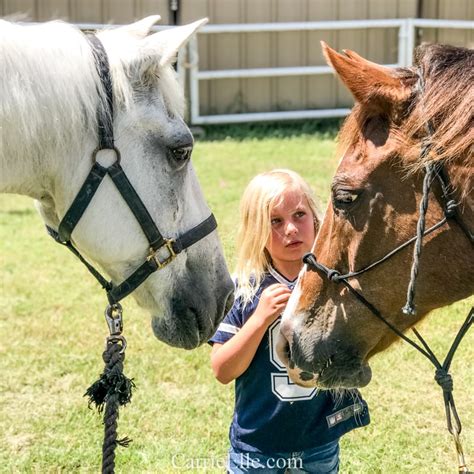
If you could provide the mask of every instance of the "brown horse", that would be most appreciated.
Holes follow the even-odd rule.
[[[465,298],[474,293],[474,254],[472,240],[474,229],[473,120],[474,88],[474,51],[445,45],[422,46],[417,49],[414,68],[390,69],[370,62],[351,51],[340,54],[323,44],[323,50],[328,62],[355,98],[356,104],[341,130],[339,141],[342,157],[332,182],[331,199],[313,249],[317,262],[342,274],[358,271],[377,261],[416,234],[426,163],[436,163],[450,179],[450,198],[456,202],[456,219],[451,219],[424,238],[415,293],[416,315],[406,315],[401,310],[405,303],[413,257],[413,243],[369,270],[348,279],[353,288],[377,309],[389,323],[403,332],[417,323],[432,310]],[[396,333],[374,315],[347,287],[306,266],[283,317],[279,346],[280,357],[288,363],[290,375],[297,383],[324,388],[353,388],[367,385],[372,377],[368,360],[397,339]],[[444,202],[441,183],[433,178],[426,216],[426,229],[444,219]]]

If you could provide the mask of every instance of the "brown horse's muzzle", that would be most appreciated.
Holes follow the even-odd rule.
[[[366,360],[354,348],[341,344],[342,338],[332,335],[323,340],[316,331],[310,332],[307,327],[303,333],[293,330],[287,339],[285,332],[285,325],[282,324],[280,335],[277,342],[277,351],[278,355],[288,369],[288,373],[293,382],[301,386],[310,387],[316,386],[322,389],[343,388],[351,389],[366,386],[371,380],[372,372]]]

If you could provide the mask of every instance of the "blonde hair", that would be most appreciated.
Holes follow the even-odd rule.
[[[310,187],[297,172],[286,169],[276,169],[255,176],[246,187],[240,203],[240,221],[237,239],[237,261],[235,275],[237,282],[236,296],[241,297],[244,305],[249,303],[255,294],[266,272],[271,264],[271,258],[266,248],[271,232],[271,213],[274,207],[281,203],[283,193],[288,190],[299,190],[307,200],[315,221],[315,232],[319,226],[319,209],[312,191]]]

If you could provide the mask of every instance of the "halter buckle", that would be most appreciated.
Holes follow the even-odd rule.
[[[165,239],[165,243],[157,249],[150,248],[149,254],[147,258],[147,262],[148,261],[154,260],[159,270],[169,264],[176,256],[176,254],[173,248],[173,244],[175,243],[175,239]],[[163,248],[167,254],[163,256],[160,255]]]

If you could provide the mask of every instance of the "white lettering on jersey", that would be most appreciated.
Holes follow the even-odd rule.
[[[273,365],[277,368],[279,372],[271,372],[272,384],[272,392],[282,401],[291,402],[303,400],[310,400],[316,395],[317,389],[316,387],[310,388],[302,387],[292,382],[288,375],[286,368],[279,357],[276,351],[276,341],[280,326],[280,318],[269,327],[269,343],[270,359]]]

